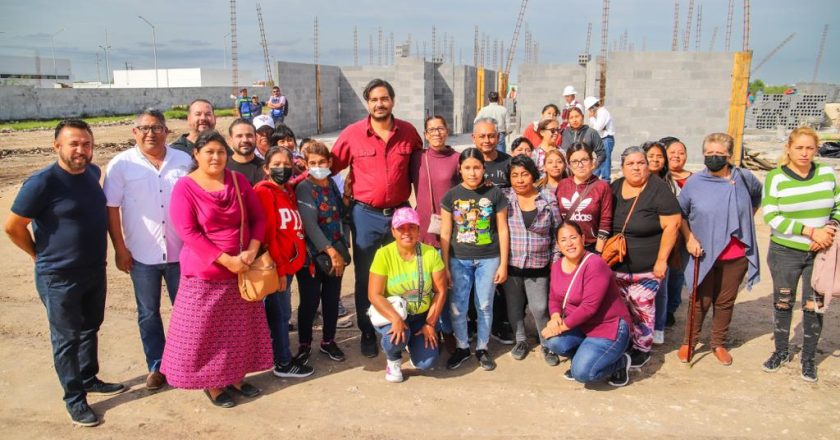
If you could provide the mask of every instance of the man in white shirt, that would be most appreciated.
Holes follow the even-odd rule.
[[[499,94],[493,90],[488,96],[490,103],[481,109],[474,120],[474,124],[481,119],[491,118],[495,120],[498,132],[498,142],[496,146],[497,150],[504,153],[506,148],[506,137],[507,129],[506,125],[507,121],[507,110],[505,107],[498,104],[499,98]]]
[[[157,389],[165,385],[165,378],[159,371],[165,343],[164,329],[160,314],[162,280],[165,280],[170,299],[174,303],[178,288],[180,273],[179,259],[182,243],[175,231],[169,215],[171,193],[176,181],[188,173],[192,165],[192,158],[184,152],[166,146],[167,129],[164,116],[159,110],[149,109],[139,113],[132,131],[136,141],[136,146],[117,155],[109,163],[104,181],[104,191],[107,201],[109,234],[114,247],[117,268],[131,275],[137,305],[140,334],[149,373],[146,382],[147,389]]]
[[[597,131],[602,140],[603,145],[605,152],[605,159],[594,173],[609,183],[611,172],[611,156],[615,143],[614,136],[615,135],[613,121],[610,114],[605,107],[600,106],[599,99],[591,96],[584,99],[584,106],[588,112],[589,120],[589,127]]]

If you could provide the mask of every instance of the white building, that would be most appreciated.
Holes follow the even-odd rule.
[[[175,69],[157,69],[157,81],[155,81],[155,69],[131,70],[113,70],[113,88],[152,88],[159,87],[163,88],[178,87],[230,87],[232,82],[232,71],[228,69],[183,68]],[[239,84],[248,85],[253,81],[249,71],[239,70]]]
[[[73,82],[70,59],[63,58],[41,57],[12,56],[0,55],[0,85],[19,85],[46,88],[60,87],[59,83],[68,85]]]

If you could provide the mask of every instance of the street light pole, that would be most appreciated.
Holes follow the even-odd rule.
[[[54,39],[57,35],[65,30],[66,29],[62,28],[53,34],[51,34],[51,41],[52,53],[54,72],[54,77],[56,83],[58,79],[57,76],[57,70],[55,54],[55,48]]]
[[[143,17],[138,15],[138,17],[142,20],[152,28],[153,40],[154,67],[155,73],[155,78],[156,88],[160,87],[159,86],[158,72],[156,52],[156,30],[155,26],[151,24],[148,20]]]

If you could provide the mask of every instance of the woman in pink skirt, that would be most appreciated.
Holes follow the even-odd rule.
[[[243,381],[246,374],[271,369],[273,360],[268,327],[262,302],[248,302],[240,297],[237,282],[237,274],[246,270],[255,257],[265,232],[265,222],[259,200],[244,176],[225,169],[228,147],[223,137],[216,131],[204,131],[197,138],[194,151],[195,170],[177,182],[173,190],[170,211],[175,228],[184,243],[180,256],[181,276],[179,295],[175,301],[161,367],[161,371],[173,387],[188,389],[202,389],[214,405],[228,408],[235,405],[232,394],[254,398],[261,390]],[[240,208],[234,188],[233,178],[237,179],[246,213],[244,236],[245,249],[240,252]]]

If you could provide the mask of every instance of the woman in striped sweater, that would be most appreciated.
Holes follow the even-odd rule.
[[[809,128],[800,127],[790,134],[777,168],[769,172],[765,181],[762,207],[765,222],[771,227],[771,242],[768,253],[768,263],[773,279],[775,327],[774,331],[775,351],[763,365],[764,371],[775,372],[792,357],[788,347],[792,310],[795,301],[797,285],[802,277],[802,296],[804,340],[801,354],[802,378],[810,382],[817,381],[817,372],[814,358],[823,323],[823,315],[815,313],[815,305],[822,307],[824,296],[811,288],[811,278],[815,253],[831,244],[840,220],[840,190],[832,167],[813,162],[819,139],[816,132]]]

